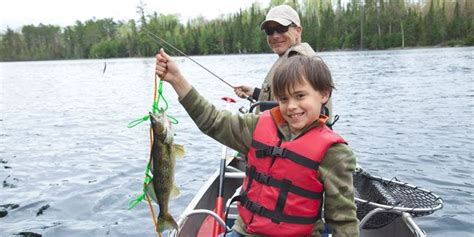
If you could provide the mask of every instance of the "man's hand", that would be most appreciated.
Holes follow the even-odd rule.
[[[253,95],[255,88],[250,86],[244,85],[233,86],[235,94],[241,98],[245,98],[250,97]]]

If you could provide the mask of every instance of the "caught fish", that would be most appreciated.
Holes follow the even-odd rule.
[[[177,223],[169,212],[168,207],[169,201],[171,197],[178,196],[180,192],[174,181],[176,158],[184,156],[185,151],[183,146],[173,143],[173,139],[174,135],[170,121],[167,118],[166,114],[164,113],[150,113],[150,118],[153,134],[153,142],[150,154],[150,169],[152,173],[152,180],[146,188],[148,195],[159,205],[159,214],[157,220],[159,230],[162,231],[173,229],[178,229]]]

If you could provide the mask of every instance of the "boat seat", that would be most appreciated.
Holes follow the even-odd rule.
[[[245,177],[245,173],[242,171],[233,167],[229,166],[227,168],[226,166],[225,178],[229,178],[242,179]]]

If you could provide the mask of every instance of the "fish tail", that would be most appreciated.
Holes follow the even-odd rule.
[[[176,222],[172,216],[168,213],[162,217],[158,217],[157,224],[158,222],[159,231],[162,232],[164,231],[173,229],[178,230],[178,226]]]

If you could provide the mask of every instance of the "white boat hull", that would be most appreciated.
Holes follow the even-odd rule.
[[[196,195],[195,197],[187,207],[181,216],[178,221],[179,231],[171,234],[171,236],[183,237],[196,236],[196,237],[205,236],[209,237],[212,230],[208,229],[213,227],[204,224],[208,219],[209,214],[201,210],[206,210],[210,211],[214,210],[216,198],[218,191],[219,173],[217,170],[209,179]],[[380,228],[372,229],[363,229],[363,219],[360,228],[360,237],[413,237],[426,236],[424,232],[413,220],[410,214],[406,213],[400,214],[400,212],[398,217],[390,223]],[[241,186],[244,175],[245,163],[236,158],[231,158],[228,162],[227,166],[224,193],[224,198],[225,202],[231,198],[235,193],[237,189]],[[231,226],[237,215],[237,211],[235,205],[229,209],[227,224]],[[379,211],[385,210],[375,210],[373,214]]]

